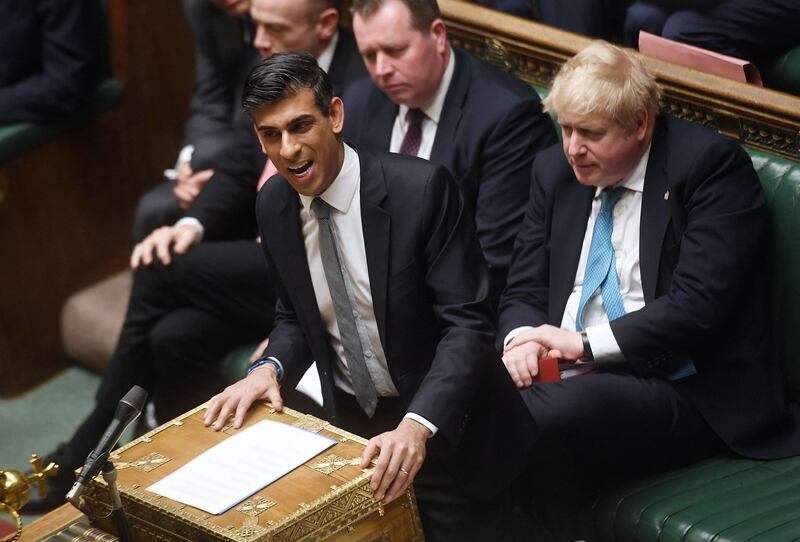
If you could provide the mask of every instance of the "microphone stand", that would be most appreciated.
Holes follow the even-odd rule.
[[[111,461],[106,461],[102,470],[102,476],[108,485],[111,504],[111,514],[116,526],[118,533],[120,542],[134,542],[131,526],[123,509],[121,498],[116,482],[117,478],[117,471]]]

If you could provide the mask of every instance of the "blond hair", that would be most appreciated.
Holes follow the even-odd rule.
[[[643,111],[648,111],[652,118],[658,110],[661,91],[653,76],[647,71],[642,62],[632,51],[619,48],[604,41],[595,41],[563,64],[556,76],[551,91],[543,101],[545,112],[554,111],[557,115],[562,112],[580,115],[600,113],[616,120],[627,130],[634,130]]]

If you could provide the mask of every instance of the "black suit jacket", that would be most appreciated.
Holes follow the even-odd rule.
[[[491,294],[495,304],[504,286],[514,242],[522,220],[529,190],[529,167],[538,151],[556,143],[557,139],[551,119],[543,113],[538,95],[527,84],[456,47],[454,73],[445,100],[430,158],[433,163],[445,166],[456,179],[473,214],[480,243],[490,270]],[[345,116],[344,139],[365,148],[389,151],[392,128],[399,108],[368,79],[353,86],[345,95]]]
[[[782,425],[788,412],[778,363],[770,356],[767,323],[768,282],[767,221],[764,195],[749,158],[737,143],[695,125],[661,115],[657,121],[645,178],[640,225],[640,268],[646,306],[611,322],[611,329],[631,369],[641,375],[665,376],[690,359],[695,363],[697,374],[673,384],[688,394],[713,429],[732,450],[750,457],[775,457],[800,452],[800,441]],[[517,243],[507,289],[500,304],[499,340],[517,326],[549,324],[560,326],[565,304],[572,290],[594,190],[577,182],[559,145],[541,154],[534,164],[530,203]]]
[[[466,487],[486,498],[508,484],[524,467],[531,432],[531,421],[493,347],[492,312],[487,300],[488,278],[469,214],[464,212],[462,201],[448,171],[423,160],[390,154],[373,155],[359,150],[361,169],[361,210],[369,278],[378,330],[391,377],[408,409],[431,421],[440,429],[431,445],[453,454],[453,465]],[[285,370],[285,385],[293,386],[313,361],[317,362],[326,413],[335,424],[333,364],[309,273],[299,215],[300,198],[282,176],[274,176],[258,196],[257,211],[262,244],[279,297],[274,328],[265,354],[281,360]]]
[[[193,36],[194,62],[194,87],[191,99],[190,115],[185,124],[183,145],[193,144],[195,148],[192,159],[193,169],[198,170],[214,167],[220,156],[225,154],[231,144],[231,134],[238,128],[247,126],[247,119],[241,109],[241,93],[246,76],[259,59],[258,51],[251,44],[254,26],[248,15],[234,17],[207,0],[183,0],[183,12]]]
[[[28,0],[0,2],[0,124],[19,122],[53,122],[61,116],[74,112],[89,100],[97,83],[107,70],[107,49],[106,26],[99,0]]]
[[[206,184],[186,215],[197,218],[205,228],[205,239],[213,240],[248,237],[255,237],[256,225],[253,210],[255,203],[257,183],[265,164],[265,158],[253,129],[250,118],[234,134],[234,143],[215,167],[215,174]],[[335,94],[340,95],[352,84],[368,74],[357,48],[352,32],[340,27],[338,41],[328,74],[331,80]]]

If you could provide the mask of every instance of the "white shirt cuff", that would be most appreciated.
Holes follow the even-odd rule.
[[[190,161],[192,157],[195,147],[191,144],[183,147],[180,151],[175,165],[176,169],[182,164]]]
[[[600,362],[624,362],[625,359],[611,329],[610,323],[603,324],[589,327],[585,329],[591,348],[594,360]]]
[[[182,226],[190,226],[194,228],[198,231],[199,235],[198,242],[203,240],[204,233],[204,227],[197,218],[191,217],[185,217],[178,220],[174,225],[175,229]]]
[[[404,415],[404,419],[405,418],[411,419],[421,424],[427,428],[432,432],[431,437],[437,433],[438,429],[436,426],[426,419],[415,413],[408,412]]]
[[[521,326],[514,329],[507,334],[504,340],[503,344],[506,345],[515,337],[521,333],[525,331],[535,329],[531,326]]]

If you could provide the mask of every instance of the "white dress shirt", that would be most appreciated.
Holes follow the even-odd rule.
[[[351,286],[357,307],[354,314],[364,348],[366,365],[379,396],[398,396],[398,392],[391,378],[379,335],[372,300],[361,216],[360,193],[360,165],[357,153],[351,147],[344,145],[345,155],[341,171],[329,188],[320,196],[331,208],[330,219],[344,268]],[[300,195],[301,203],[300,217],[308,265],[316,299],[326,336],[336,355],[334,377],[335,385],[350,395],[354,394],[334,309],[319,249],[319,223],[310,208],[313,197]],[[407,412],[406,416],[420,422],[435,433],[437,428],[419,415]]]
[[[426,108],[422,109],[424,115],[422,123],[422,136],[420,146],[416,156],[429,160],[446,96],[453,76],[455,65],[455,54],[450,48],[450,57],[446,69],[433,100]],[[409,109],[407,105],[400,105],[393,126],[389,151],[395,153],[399,151],[409,126],[406,116]]]
[[[649,146],[632,172],[618,186],[625,189],[614,208],[613,217],[612,245],[615,253],[616,269],[623,304],[627,313],[641,309],[645,304],[641,278],[639,250],[639,238],[643,187],[650,151]],[[584,326],[595,361],[625,361],[607,318],[599,291],[587,302],[583,315]],[[578,307],[582,291],[584,275],[595,223],[600,210],[602,188],[597,188],[587,223],[572,292],[567,300],[560,328],[575,332]],[[511,331],[505,338],[505,344],[521,332],[532,327],[522,326]]]

